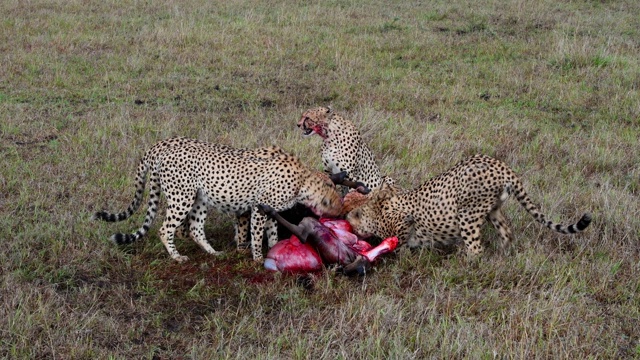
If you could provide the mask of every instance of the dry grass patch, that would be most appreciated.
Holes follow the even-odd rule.
[[[389,2],[377,1],[299,2],[123,1],[35,1],[0,2],[0,169],[0,236],[6,248],[0,253],[0,358],[296,358],[640,358],[640,214],[639,199],[640,67],[638,62],[640,7],[636,1],[484,1]],[[585,233],[574,238],[558,236],[539,226],[512,200],[506,207],[517,240],[512,257],[491,249],[478,263],[456,254],[441,256],[427,251],[389,256],[367,277],[350,280],[327,271],[315,277],[312,291],[292,277],[267,274],[247,257],[233,251],[231,218],[212,212],[205,229],[214,246],[228,252],[220,258],[210,258],[189,241],[176,244],[192,261],[181,266],[168,259],[153,227],[147,239],[120,249],[107,240],[113,232],[134,230],[143,215],[117,225],[89,221],[95,210],[122,208],[131,200],[134,169],[145,150],[157,141],[176,134],[241,147],[277,144],[320,169],[319,139],[302,139],[295,123],[304,109],[330,104],[359,126],[384,171],[408,188],[452,167],[462,157],[479,152],[500,158],[521,174],[528,192],[554,220],[576,220],[583,211],[592,211],[595,220]],[[482,236],[492,244],[498,235],[487,227]]]

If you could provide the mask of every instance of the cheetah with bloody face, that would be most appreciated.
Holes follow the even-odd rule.
[[[523,207],[539,222],[551,229],[563,234],[573,234],[584,230],[591,223],[591,216],[585,213],[576,224],[566,226],[548,221],[545,216],[531,200],[525,191],[519,178],[507,165],[500,161],[484,155],[476,155],[463,160],[448,171],[428,181],[413,191],[401,193],[386,185],[373,191],[366,203],[348,212],[346,217],[356,233],[364,238],[374,235],[384,238],[397,235],[401,243],[413,247],[425,244],[440,247],[450,245],[461,239],[464,243],[468,255],[477,255],[485,251],[480,239],[480,230],[485,221],[489,220],[499,233],[504,249],[512,243],[513,236],[507,220],[501,210],[501,205],[513,194]]]
[[[277,243],[277,224],[256,210],[258,204],[267,204],[278,211],[289,209],[298,202],[305,205],[318,215],[337,216],[341,210],[341,198],[328,177],[303,165],[298,159],[276,147],[253,149],[237,149],[222,145],[211,144],[187,138],[172,138],[158,143],[149,149],[139,164],[136,177],[136,193],[130,206],[123,213],[115,214],[102,211],[95,214],[94,218],[106,221],[121,221],[131,216],[141,206],[147,174],[149,174],[150,199],[146,216],[142,227],[132,234],[115,234],[110,239],[119,244],[132,243],[147,233],[156,215],[161,193],[165,194],[167,203],[166,216],[160,230],[160,237],[171,257],[181,263],[188,258],[179,254],[175,247],[173,240],[177,230],[179,235],[189,235],[209,254],[219,254],[207,242],[203,231],[208,207],[237,216],[236,231],[236,241],[240,249],[250,227],[253,260],[262,261],[262,234],[266,230],[270,247]]]
[[[322,150],[322,161],[326,172],[335,174],[346,171],[350,180],[363,182],[369,189],[376,188],[384,182],[394,183],[390,178],[382,177],[373,154],[354,125],[349,121],[328,107],[318,107],[307,110],[303,113],[297,125],[303,132],[304,136],[318,135],[323,139]]]

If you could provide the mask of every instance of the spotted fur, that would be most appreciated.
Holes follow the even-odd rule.
[[[567,226],[549,221],[527,195],[519,178],[507,165],[500,161],[484,155],[476,155],[463,160],[448,171],[428,181],[416,189],[402,193],[386,185],[374,191],[366,203],[350,211],[346,217],[356,233],[364,237],[375,235],[382,237],[398,236],[401,243],[413,247],[425,244],[437,247],[447,246],[462,240],[469,255],[477,255],[485,251],[480,239],[480,230],[485,221],[489,220],[499,233],[504,249],[512,243],[513,236],[506,217],[501,210],[502,204],[513,194],[519,202],[536,220],[550,229],[563,234],[573,234],[584,230],[591,223],[591,216],[587,213],[575,224]]]
[[[125,211],[117,214],[102,211],[95,214],[96,219],[113,222],[128,219],[142,204],[147,174],[149,174],[149,199],[147,213],[142,227],[132,234],[114,234],[111,239],[118,244],[126,244],[136,241],[147,233],[156,215],[161,193],[165,194],[167,203],[166,216],[160,230],[160,238],[172,258],[180,262],[187,260],[186,256],[179,255],[173,241],[174,235],[188,235],[206,251],[211,254],[219,254],[207,242],[203,230],[208,208],[214,208],[224,213],[236,214],[237,218],[235,240],[241,249],[250,229],[253,260],[262,261],[262,234],[266,231],[270,247],[277,243],[277,224],[256,210],[258,204],[267,204],[278,211],[286,210],[299,203],[308,207],[318,215],[337,216],[341,210],[341,199],[328,177],[305,166],[295,157],[286,153],[277,147],[253,149],[237,149],[222,145],[211,144],[187,138],[173,138],[159,142],[148,150],[139,164],[136,177],[136,191],[133,201]]]
[[[303,113],[297,125],[303,132],[304,136],[318,135],[323,139],[322,150],[322,160],[326,172],[335,174],[346,171],[350,180],[363,182],[370,189],[376,188],[384,182],[393,182],[390,178],[382,177],[374,156],[354,124],[328,107],[317,107],[308,110]]]

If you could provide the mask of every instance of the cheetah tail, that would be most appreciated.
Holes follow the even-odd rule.
[[[143,199],[143,195],[146,182],[146,177],[149,169],[149,165],[145,158],[138,165],[135,183],[136,185],[136,190],[133,201],[125,211],[116,214],[105,211],[96,212],[92,218],[92,219],[110,222],[116,222],[124,220],[128,218],[136,211],[137,211],[141,204]]]
[[[135,233],[129,234],[114,234],[110,239],[118,245],[129,244],[141,238],[149,231],[150,227],[158,212],[158,206],[161,194],[161,189],[158,169],[154,169],[149,177],[149,199],[147,212],[143,224]],[[144,183],[141,184],[141,189],[144,189]],[[145,179],[143,175],[141,179]]]
[[[548,228],[562,234],[574,234],[582,231],[586,229],[592,221],[592,216],[588,213],[584,214],[577,223],[569,225],[564,225],[547,220],[545,216],[533,202],[525,191],[521,183],[518,182],[513,188],[515,197],[519,202],[534,219]]]

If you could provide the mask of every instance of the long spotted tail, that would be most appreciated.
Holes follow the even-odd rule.
[[[122,221],[130,217],[134,212],[138,210],[142,202],[144,190],[146,183],[146,179],[149,168],[147,162],[143,159],[138,166],[135,183],[136,185],[136,190],[133,201],[125,211],[116,214],[105,211],[96,212],[93,217],[93,219],[111,222],[117,222]]]
[[[564,225],[547,220],[545,216],[533,202],[529,197],[524,188],[521,182],[517,181],[511,189],[516,198],[519,202],[526,210],[530,214],[540,223],[544,225],[548,228],[562,234],[574,234],[582,231],[586,229],[592,221],[592,216],[588,213],[584,213],[583,215],[577,223],[569,225]]]
[[[124,220],[130,217],[133,213],[137,211],[142,203],[146,181],[147,174],[150,166],[149,162],[145,157],[138,166],[135,183],[136,185],[136,190],[133,201],[125,211],[116,214],[103,211],[98,212],[94,214],[93,219],[111,222],[116,222]],[[148,231],[152,222],[155,217],[158,200],[160,196],[160,188],[156,179],[151,179],[151,189],[149,207],[143,226],[134,233],[130,234],[124,234],[118,233],[111,236],[110,239],[118,245],[129,244],[143,237]]]

